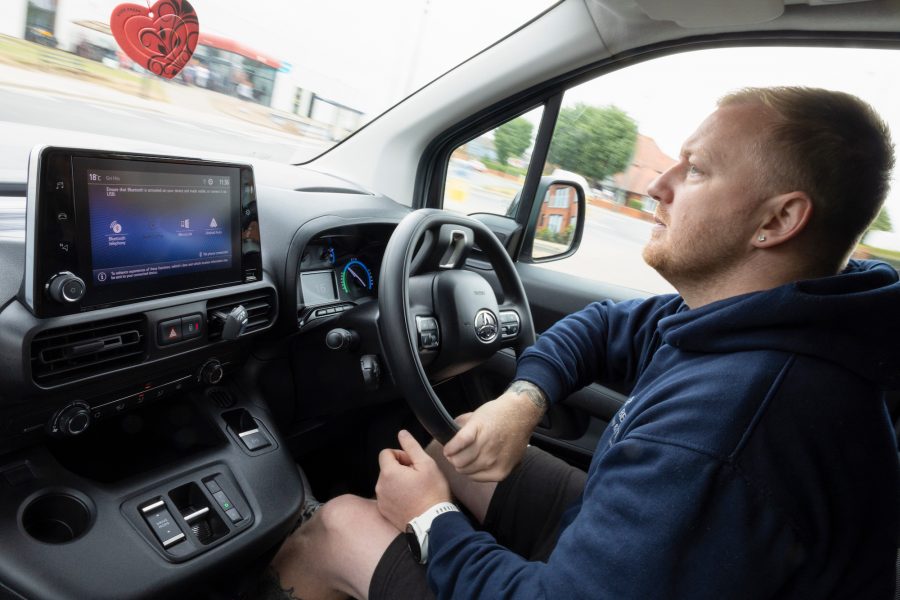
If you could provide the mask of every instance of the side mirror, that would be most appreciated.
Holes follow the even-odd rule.
[[[583,233],[586,209],[585,193],[582,186],[574,182],[543,177],[540,184],[528,226],[523,254],[534,262],[547,262],[564,258],[573,254],[579,246]]]

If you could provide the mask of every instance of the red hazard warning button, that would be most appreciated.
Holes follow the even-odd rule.
[[[158,326],[158,339],[159,345],[165,345],[181,341],[182,337],[181,318],[177,318],[160,322]]]

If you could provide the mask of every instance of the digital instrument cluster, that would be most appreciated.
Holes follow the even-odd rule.
[[[346,301],[359,302],[376,296],[376,282],[386,241],[382,239],[372,239],[367,236],[354,234],[321,236],[308,244],[302,255],[299,267],[299,299],[303,305],[308,306]]]

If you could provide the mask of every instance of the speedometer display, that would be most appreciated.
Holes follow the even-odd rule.
[[[352,258],[349,262],[346,263],[341,272],[340,281],[343,292],[352,298],[358,298],[364,296],[370,295],[374,287],[374,280],[371,271],[363,262],[356,258]]]

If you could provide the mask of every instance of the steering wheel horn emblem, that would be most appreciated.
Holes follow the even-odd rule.
[[[474,321],[474,327],[477,339],[484,343],[492,343],[498,336],[499,330],[497,317],[493,312],[487,309],[481,309],[476,315]]]

